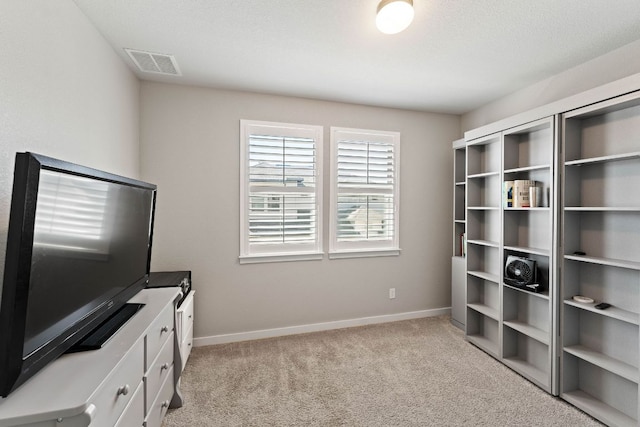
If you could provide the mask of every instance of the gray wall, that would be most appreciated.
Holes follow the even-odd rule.
[[[27,1],[2,0],[0,7],[0,278],[3,272],[15,153],[21,151],[31,151],[136,178],[139,172],[139,82],[72,1],[31,0]]]
[[[141,133],[143,179],[157,184],[159,188],[152,265],[153,271],[187,269],[193,270],[194,287],[197,291],[195,337],[205,337],[447,307],[450,303],[450,235],[452,156],[450,142],[459,137],[459,120],[457,116],[405,111],[312,100],[143,82]],[[239,119],[249,119],[323,125],[325,132],[325,172],[328,168],[329,126],[401,131],[401,256],[334,260],[310,261],[240,265],[238,261],[239,249]],[[324,247],[328,247],[328,178],[325,174]],[[387,295],[390,287],[396,287],[397,298],[391,301]]]
[[[640,39],[608,53],[535,84],[467,113],[462,116],[461,125],[463,132],[488,124],[579,93],[596,87],[640,72]]]

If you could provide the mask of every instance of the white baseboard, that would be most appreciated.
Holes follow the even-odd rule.
[[[405,320],[443,315],[448,315],[451,311],[450,307],[426,310],[360,318],[345,320],[278,328],[236,333],[194,338],[193,343],[195,347],[245,341],[306,333],[360,326]]]

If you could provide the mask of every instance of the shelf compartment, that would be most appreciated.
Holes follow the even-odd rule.
[[[503,282],[503,286],[508,289],[518,292],[524,293],[532,297],[539,298],[544,300],[549,301],[549,293],[548,291],[538,292],[533,292],[515,287],[507,284]]]
[[[595,162],[565,167],[565,190],[564,194],[565,206],[582,207],[598,206],[609,207],[640,207],[640,193],[636,190],[640,182],[640,158],[631,158],[623,161],[611,162]]]
[[[467,177],[483,173],[492,172],[499,172],[501,167],[500,161],[501,157],[501,153],[500,138],[499,134],[496,134],[474,140],[468,142],[466,151],[467,157]]]
[[[472,239],[474,240],[469,240],[468,239],[467,244],[484,246],[498,248],[499,246],[499,242],[495,241],[482,240]]]
[[[504,363],[546,391],[550,391],[551,377],[551,371],[550,366],[551,360],[550,349],[549,345],[543,343],[517,330],[510,328],[503,329],[503,359]]]
[[[568,260],[564,262],[562,270],[562,298],[565,304],[581,310],[589,311],[601,316],[609,317],[635,325],[639,325],[640,297],[640,271],[599,264],[594,264]],[[589,304],[576,302],[572,298],[575,294],[591,298],[596,302]],[[594,304],[605,301],[613,306],[605,310],[594,309]],[[578,257],[580,261],[582,257]]]
[[[467,307],[466,330],[466,339],[494,357],[499,358],[499,325],[498,321],[490,317],[484,315],[468,307]]]
[[[533,167],[550,164],[553,153],[553,118],[547,118],[506,131],[503,138],[504,169],[507,170],[518,168]]]
[[[587,393],[580,390],[575,390],[570,392],[562,393],[561,398],[606,424],[609,425],[624,427],[637,427],[636,420],[617,410],[597,399]]]
[[[469,271],[467,272],[469,276],[473,276],[478,278],[498,284],[500,279],[498,275],[487,273],[483,271]]]
[[[497,246],[501,236],[500,221],[500,215],[498,210],[469,210],[467,218],[467,237],[469,241],[486,241],[495,243],[495,245],[490,246]]]
[[[596,159],[604,157],[624,155],[639,151],[639,142],[637,136],[637,131],[640,127],[640,100],[637,94],[631,94],[628,101],[620,102],[620,99],[608,101],[579,109],[563,115],[564,122],[563,127],[565,136],[564,149],[566,163],[583,159]]]
[[[500,300],[498,284],[494,281],[484,279],[486,275],[482,274],[481,277],[470,275],[467,278],[467,307],[472,309],[495,320],[499,320],[499,302]]]
[[[550,173],[551,165],[547,163],[548,164],[543,164],[535,166],[519,167],[510,169],[506,169],[504,170],[504,174],[514,174],[526,172],[531,172],[540,170],[547,171],[547,173]]]
[[[635,383],[639,383],[639,374],[638,367],[627,364],[616,359],[605,355],[599,352],[594,351],[584,346],[578,345],[566,347],[565,346],[564,351],[601,368],[620,376]]]
[[[504,209],[505,212],[513,211],[534,212],[550,212],[550,208],[548,207],[509,207]]]
[[[539,248],[533,252],[549,255],[552,242],[552,229],[551,224],[552,218],[548,209],[540,210],[533,208],[518,209],[518,210],[509,208],[504,210],[503,221],[503,233],[504,245],[510,247],[533,248]]]
[[[546,345],[550,343],[550,332],[551,316],[549,299],[536,298],[535,294],[524,291],[520,292],[509,287],[505,287],[503,293],[503,324]]]
[[[563,308],[564,319],[562,331],[563,349],[574,349],[573,356],[585,356],[580,358],[596,365],[600,368],[624,377],[626,380],[636,383],[636,388],[638,381],[639,348],[639,326],[564,303]]]
[[[465,220],[454,220],[453,227],[453,240],[452,244],[453,250],[453,256],[462,256],[464,250],[463,246],[464,244],[462,236],[466,231],[466,225]]]
[[[475,303],[469,303],[468,302],[467,307],[473,310],[494,320],[498,320],[498,318],[499,314],[497,310],[493,308],[486,305]]]
[[[550,386],[549,372],[541,369],[523,359],[515,357],[504,358],[503,360],[505,364],[544,390],[549,392]]]
[[[464,141],[461,141],[462,143],[454,149],[454,180],[456,184],[460,183],[464,184],[465,179],[466,175],[466,153],[465,148]]]
[[[635,270],[640,270],[640,262],[638,262],[609,258],[595,257],[576,255],[566,255],[563,257],[567,260],[596,264],[605,266],[609,266],[628,269]]]
[[[604,163],[622,161],[629,160],[640,159],[640,152],[630,152],[616,155],[612,155],[578,159],[565,162],[565,166],[579,166],[591,164]]]
[[[481,272],[488,275],[492,278],[499,278],[501,272],[502,264],[499,253],[499,249],[496,247],[481,245],[467,243],[467,271],[472,272]],[[494,280],[497,282],[500,280]]]
[[[504,246],[504,250],[509,251],[523,253],[527,254],[538,255],[547,257],[550,256],[550,251],[546,249],[534,248],[522,246]]]
[[[537,272],[537,282],[540,286],[541,294],[546,295],[546,298],[548,298],[550,288],[550,282],[549,277],[550,271],[550,257],[547,255],[540,255],[532,251],[523,251],[513,250],[516,248],[509,247],[505,247],[502,262],[502,266],[505,266],[509,255],[513,255],[530,259],[536,262]],[[522,290],[528,294],[534,293]]]
[[[475,174],[471,174],[467,176],[467,180],[473,180],[486,179],[484,178],[499,176],[501,172],[497,171],[492,171],[488,172],[484,172]]]
[[[565,211],[563,220],[564,236],[565,259],[616,266],[640,270],[640,262],[637,262],[637,255],[640,251],[640,215],[632,212],[585,212]],[[572,255],[577,251],[585,252],[587,256]]]
[[[613,207],[595,206],[591,207],[577,206],[565,206],[564,210],[571,212],[629,212],[640,213],[640,207],[623,206],[617,207]]]
[[[526,323],[518,321],[508,321],[506,320],[502,323],[506,326],[531,338],[543,344],[548,345],[549,343],[549,333],[545,331],[532,326]]]
[[[565,299],[564,303],[570,306],[595,313],[599,315],[605,316],[635,325],[640,325],[640,316],[638,313],[626,310],[613,306],[610,307],[604,310],[596,309],[595,306],[599,301],[598,299],[593,303],[582,303],[575,301],[572,299]]]
[[[480,176],[472,176],[468,177],[466,188],[467,192],[467,206],[491,206],[500,207],[501,201],[501,185],[500,176],[499,172],[494,174],[487,174]]]
[[[560,397],[592,416],[609,425],[622,426],[638,426],[638,384],[628,380],[565,351],[562,362],[562,389]]]
[[[454,189],[454,218],[457,220],[465,219],[465,190],[464,186],[456,186]]]
[[[497,206],[468,206],[467,209],[469,211],[498,211],[500,208]]]

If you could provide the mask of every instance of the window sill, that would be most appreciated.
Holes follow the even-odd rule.
[[[329,253],[329,259],[359,258],[368,257],[398,256],[400,255],[401,249],[362,249],[358,250],[349,250],[333,251]]]
[[[240,264],[253,264],[258,263],[281,262],[299,261],[322,260],[324,255],[322,252],[308,252],[306,253],[284,253],[264,254],[240,256],[239,259]]]

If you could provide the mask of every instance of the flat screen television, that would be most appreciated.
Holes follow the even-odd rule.
[[[16,157],[0,308],[0,396],[5,397],[46,365],[61,355],[125,304],[129,299],[146,286],[148,280],[156,195],[156,185],[131,179],[32,153],[17,153]]]

